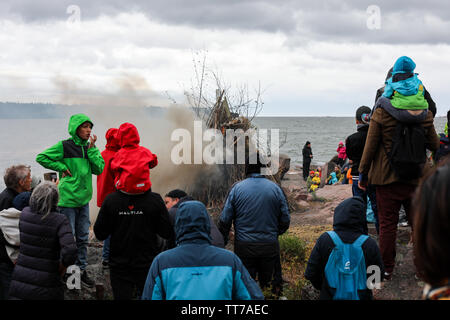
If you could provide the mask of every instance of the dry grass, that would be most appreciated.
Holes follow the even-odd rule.
[[[305,225],[301,226],[297,226],[291,227],[288,231],[288,236],[293,236],[304,242],[304,255],[302,260],[300,261],[293,259],[286,259],[282,257],[281,263],[282,265],[283,278],[288,282],[284,288],[284,295],[290,300],[300,300],[306,297],[305,291],[309,289],[309,282],[304,278],[304,274],[309,257],[318,237],[323,233],[332,229],[332,225]]]

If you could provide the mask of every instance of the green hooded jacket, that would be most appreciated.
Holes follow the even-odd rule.
[[[85,114],[75,114],[70,117],[68,129],[71,138],[61,141],[37,155],[36,160],[39,164],[46,168],[59,172],[60,181],[58,185],[60,196],[58,206],[65,207],[80,207],[86,205],[92,199],[92,174],[98,175],[102,172],[105,164],[98,147],[93,147],[88,149],[89,141],[81,139],[76,133],[78,127],[86,121],[92,123],[92,122]],[[69,169],[72,175],[61,178],[63,172]]]

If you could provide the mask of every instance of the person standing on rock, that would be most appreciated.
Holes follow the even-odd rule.
[[[6,169],[4,176],[4,182],[6,187],[0,194],[0,211],[14,207],[13,202],[15,198],[21,193],[28,191],[30,191],[32,179],[31,176],[31,170],[29,166],[23,165],[15,165]],[[8,296],[8,292],[14,265],[8,255],[6,247],[7,243],[4,234],[0,230],[0,300],[6,300]]]
[[[157,164],[157,158],[146,148],[139,146],[140,138],[136,127],[128,122],[119,126],[119,133],[121,149],[116,154],[111,164],[118,190],[108,195],[103,202],[94,226],[94,233],[98,240],[104,240],[110,236],[110,250],[109,263],[111,284],[115,300],[128,300],[139,297],[142,293],[148,272],[154,257],[160,253],[159,243],[157,235],[168,240],[174,238],[174,233],[165,204],[160,194],[152,192],[149,170]],[[137,289],[137,296],[134,294]]]
[[[340,170],[344,164],[346,159],[347,159],[346,148],[344,145],[345,144],[341,141],[340,140],[338,147],[336,151],[338,154],[338,158],[337,165],[338,163]]]
[[[96,135],[91,136],[93,123],[88,116],[80,113],[71,116],[69,121],[68,130],[71,138],[61,141],[37,155],[36,160],[39,164],[46,168],[59,172],[60,179],[58,186],[60,196],[58,205],[59,211],[67,217],[71,225],[73,234],[76,238],[78,253],[76,264],[80,269],[81,273],[81,283],[88,287],[92,287],[96,284],[88,275],[86,268],[88,264],[87,257],[87,251],[89,240],[89,229],[90,225],[89,206],[89,202],[92,198],[92,174],[97,175],[101,174],[105,164],[103,159],[99,150],[95,145],[97,139]]]
[[[278,236],[286,232],[290,224],[290,214],[285,194],[278,185],[260,174],[262,166],[257,155],[258,160],[257,164],[246,164],[245,170],[247,178],[235,184],[229,192],[219,220],[218,227],[224,237],[225,245],[228,241],[229,233],[234,222],[234,251],[240,258],[253,278],[256,279],[257,274],[261,288],[267,287],[272,278],[274,267],[279,256],[279,247]]]
[[[53,182],[46,181],[38,185],[31,195],[28,206],[23,209],[19,220],[20,240],[19,255],[13,273],[9,293],[9,299],[32,300],[64,300],[64,285],[62,278],[67,267],[75,263],[77,256],[77,247],[68,218],[57,211],[59,197],[58,188]]]
[[[379,97],[370,121],[366,142],[359,168],[359,187],[365,191],[369,184],[376,185],[376,193],[379,223],[379,241],[387,279],[391,278],[395,265],[397,228],[400,208],[403,203],[408,221],[412,221],[411,208],[411,201],[426,163],[426,150],[435,151],[439,148],[439,139],[433,124],[433,114],[428,109],[424,96],[420,94],[420,83],[414,82],[408,82],[405,88],[411,91],[412,95],[407,96],[400,107],[392,105],[391,100],[385,96]],[[397,75],[412,74],[416,64],[409,57],[401,57],[396,62],[393,69],[393,78]],[[417,99],[421,103],[416,103]]]
[[[0,211],[6,209],[11,208],[13,203],[14,198],[21,192],[30,191],[32,179],[30,166],[22,165],[15,165],[6,169],[4,176],[4,182],[6,187],[0,194]]]
[[[310,166],[313,156],[312,151],[311,144],[308,140],[302,150],[303,160],[303,177],[304,181],[306,181],[309,175],[310,170]]]
[[[352,160],[351,174],[352,178],[352,192],[353,196],[358,196],[362,197],[364,201],[367,201],[367,197],[369,198],[372,210],[374,214],[376,231],[379,233],[378,213],[377,208],[375,186],[370,185],[364,190],[358,187],[359,177],[359,172],[358,170],[366,142],[367,134],[369,127],[369,116],[371,109],[366,106],[361,106],[356,111],[356,120],[357,132],[347,137],[346,142],[346,152],[349,159]]]
[[[104,200],[107,195],[116,191],[114,184],[114,176],[111,169],[111,162],[114,156],[120,148],[120,140],[118,136],[118,128],[111,128],[106,131],[105,137],[107,142],[105,148],[105,150],[101,152],[102,158],[104,159],[105,165],[103,172],[97,176],[97,205],[100,209]],[[108,238],[103,242],[102,259],[102,264],[104,267],[108,267],[109,261],[109,245],[110,239]]]

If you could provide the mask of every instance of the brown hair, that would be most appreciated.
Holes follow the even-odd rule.
[[[417,189],[413,200],[414,216],[414,244],[415,264],[418,272],[425,281],[432,285],[436,285],[445,279],[450,277],[450,187],[450,162],[447,162],[441,165],[423,179]]]

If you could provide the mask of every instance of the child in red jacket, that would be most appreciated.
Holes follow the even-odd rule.
[[[116,191],[114,184],[114,177],[113,173],[111,169],[111,162],[113,158],[117,152],[120,148],[119,140],[117,136],[118,132],[118,128],[111,128],[106,131],[105,137],[107,142],[105,149],[101,154],[105,162],[105,166],[103,172],[97,176],[97,206],[101,207],[106,196]],[[103,242],[102,257],[102,264],[104,268],[108,268],[109,266],[110,239],[109,237]]]
[[[121,148],[114,157],[111,163],[111,168],[115,177],[115,181],[114,184],[117,190],[132,194],[143,193],[151,188],[150,173],[150,169],[154,168],[158,163],[157,156],[148,149],[139,145],[140,139],[137,128],[132,123],[124,123],[119,127],[118,134]]]
[[[106,196],[116,190],[114,186],[114,176],[111,170],[111,162],[114,156],[120,148],[119,140],[117,136],[118,130],[117,128],[111,128],[107,130],[105,137],[107,142],[105,148],[105,150],[101,152],[101,154],[105,162],[105,166],[103,172],[97,176],[97,206],[100,208]]]
[[[338,163],[337,163],[341,168],[345,162],[346,158],[347,158],[346,151],[346,146],[345,148],[343,141],[339,142],[339,145],[336,151],[338,152]]]

